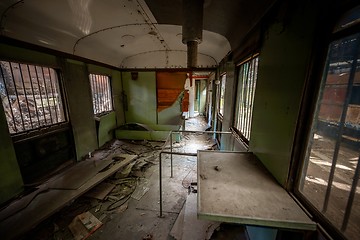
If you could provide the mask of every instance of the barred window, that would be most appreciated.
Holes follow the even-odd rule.
[[[0,95],[7,121],[10,133],[12,134],[24,132],[60,123],[66,121],[58,76],[56,71],[52,68],[5,61],[0,61]]]
[[[104,75],[90,74],[89,78],[90,78],[91,91],[92,91],[93,104],[94,114],[98,115],[104,113],[108,112],[113,110],[112,99],[111,93],[110,78],[109,77]]]
[[[336,229],[347,239],[359,239],[360,231],[359,219],[360,207],[360,184],[359,180],[360,170],[360,110],[358,102],[359,96],[358,86],[360,85],[360,31],[352,35],[333,41],[329,47],[328,55],[316,105],[316,109],[313,118],[311,133],[309,137],[301,175],[300,176],[298,190],[317,211],[320,215],[320,220],[330,223],[330,227]]]
[[[253,105],[255,93],[257,77],[258,63],[258,56],[245,62],[239,66],[238,77],[238,81],[236,103],[236,109],[235,122],[234,124],[236,129],[242,134],[244,138],[248,141],[250,140],[251,122],[252,121]]]
[[[221,79],[220,96],[219,109],[219,113],[220,113],[222,117],[224,113],[225,91],[226,81],[226,74],[222,75]]]

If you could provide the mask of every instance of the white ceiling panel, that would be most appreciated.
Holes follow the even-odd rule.
[[[86,58],[113,66],[127,68],[186,68],[186,46],[182,42],[182,29],[181,24],[158,24],[144,0],[53,0],[49,1],[39,0],[30,0],[16,1],[4,0],[0,2],[1,20],[1,34],[7,37]],[[230,50],[229,41],[223,36],[214,32],[203,30],[203,39],[198,48],[198,66],[209,67],[216,66]]]

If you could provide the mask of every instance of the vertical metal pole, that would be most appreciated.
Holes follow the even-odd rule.
[[[344,231],[345,231],[348,223],[355,195],[358,183],[360,172],[360,156],[359,156],[356,169],[355,171],[352,185],[346,209],[344,216],[343,222],[341,230]]]
[[[172,147],[172,136],[173,132],[171,130],[170,133],[170,153],[171,151],[170,157],[171,171],[171,176],[169,177],[173,178],[173,162]]]
[[[111,101],[110,102],[111,97],[110,99],[110,92],[109,94],[110,88],[109,84],[110,78],[107,76],[106,75],[104,79],[105,83],[104,81],[105,95],[106,100],[105,102],[109,103],[105,105],[106,109],[106,111],[111,111],[110,105],[109,105]]]
[[[29,115],[30,122],[31,128],[31,129],[35,128],[33,126],[33,123],[30,111],[28,98],[26,89],[24,81],[24,75],[23,77],[22,69],[20,63],[18,63],[19,71],[22,85],[24,93],[26,105],[27,111]],[[30,76],[29,77],[30,79]],[[30,80],[31,82],[31,79]]]
[[[328,181],[328,184],[325,197],[323,208],[323,212],[327,211],[328,204],[331,192],[333,182],[336,168],[336,165],[341,144],[343,132],[344,132],[344,127],[351,96],[353,85],[355,79],[355,75],[357,68],[357,57],[359,53],[360,47],[360,33],[357,37],[357,41],[358,41],[353,52],[354,54],[352,60],[351,68],[349,78],[349,80],[346,93],[346,97],[344,102],[343,109],[339,124],[339,128],[334,151],[332,163]]]
[[[28,64],[27,67],[29,75],[31,87],[31,89],[33,97],[34,103],[36,109],[35,113],[36,111],[37,121],[37,127],[41,126],[40,125],[40,122],[38,112],[38,108],[35,95],[34,91],[33,80],[32,76],[31,75],[30,67]]]
[[[14,73],[13,69],[12,64],[13,63],[9,62],[10,66],[10,68],[12,79],[14,86],[14,88],[18,104],[20,115],[22,126],[22,130],[24,131],[26,130],[23,118],[23,113],[20,102],[18,91],[16,84]]]
[[[160,151],[159,158],[159,187],[160,201],[159,199],[160,207],[160,217],[163,217],[162,202],[162,161],[161,154],[162,154]]]
[[[3,64],[1,64],[0,68],[1,74],[2,80],[3,78],[4,87],[9,106],[11,115],[12,116],[12,120],[14,124],[14,131],[16,132],[18,131],[17,128],[14,115],[12,105],[10,100],[10,96],[7,88],[7,84],[3,68]],[[5,108],[4,106],[4,110],[6,110]],[[10,67],[11,69],[11,66]]]
[[[51,108],[49,98],[48,87],[46,83],[46,80],[44,71],[44,67],[41,67],[43,82],[44,82],[45,90],[46,98],[49,111],[50,115],[51,124],[54,124],[52,111]]]
[[[97,110],[96,114],[101,113],[101,101],[100,97],[101,89],[100,83],[101,79],[100,81],[100,76],[98,75],[93,75],[95,76],[96,90],[96,96],[95,94],[97,101]]]
[[[101,99],[102,111],[100,112],[104,112],[108,110],[105,107],[105,103],[104,105],[106,97],[105,94],[105,89],[104,82],[105,84],[104,77],[105,76],[101,76],[100,79],[101,95]]]
[[[58,113],[57,110],[57,106],[55,105],[57,105],[55,101],[55,93],[53,85],[53,80],[51,76],[51,73],[50,68],[47,68],[49,76],[50,84],[51,88],[52,100],[54,107],[56,119],[56,123],[60,122],[59,121]]]
[[[41,88],[39,76],[37,68],[37,66],[35,66],[35,71],[37,82],[38,87],[38,91],[40,95],[41,104],[43,117],[44,119],[44,123],[46,124],[40,124],[39,122],[39,126],[42,125],[47,125],[47,119],[45,115],[45,111],[44,102],[43,96]]]

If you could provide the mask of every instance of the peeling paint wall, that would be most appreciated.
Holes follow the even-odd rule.
[[[126,96],[127,105],[127,109],[125,109],[126,121],[128,123],[135,122],[145,124],[157,124],[156,89],[156,72],[139,72],[137,80],[132,80],[130,72],[123,72],[122,77],[124,89]]]

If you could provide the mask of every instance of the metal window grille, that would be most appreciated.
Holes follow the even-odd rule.
[[[58,76],[55,70],[51,68],[5,61],[0,61],[0,94],[10,133],[12,134],[24,132],[60,123],[66,120],[65,116]]]
[[[360,170],[360,107],[358,101],[353,101],[359,97],[357,87],[360,83],[360,33],[336,41],[330,44],[326,67],[320,89],[320,93],[317,102],[317,108],[313,120],[312,128],[305,159],[302,174],[298,188],[305,197],[321,214],[336,229],[348,239],[357,239],[360,233],[359,220],[360,206],[359,202],[360,192],[359,180]]]
[[[112,97],[111,92],[110,79],[109,77],[104,75],[90,74],[89,78],[90,78],[91,91],[92,91],[93,104],[94,114],[98,115],[99,114],[105,113],[113,110]]]
[[[221,80],[220,97],[219,108],[219,112],[223,117],[224,111],[225,94],[226,78],[226,74],[224,74],[225,75],[222,75]]]
[[[235,127],[249,142],[250,139],[251,123],[252,119],[254,98],[255,94],[258,66],[258,57],[255,57],[239,66],[238,78],[237,93],[236,102]]]

